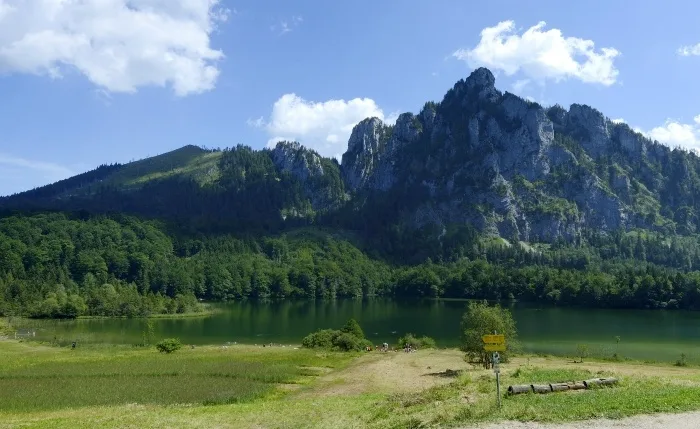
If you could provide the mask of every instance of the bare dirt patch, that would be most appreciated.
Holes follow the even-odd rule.
[[[455,350],[421,350],[413,353],[395,352],[372,352],[359,358],[347,368],[321,377],[312,389],[301,394],[305,395],[338,395],[372,393],[393,393],[414,392],[453,381],[458,375],[460,370],[464,370],[468,366],[462,358],[463,354]]]

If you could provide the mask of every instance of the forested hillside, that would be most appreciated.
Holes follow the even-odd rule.
[[[440,103],[427,102],[419,114],[404,113],[392,127],[370,117],[355,126],[340,164],[294,142],[281,142],[273,149],[256,150],[240,145],[222,151],[188,146],[169,153],[126,164],[113,164],[31,191],[0,199],[0,314],[23,314],[39,317],[73,317],[77,315],[140,315],[193,310],[198,300],[293,299],[376,296],[518,299],[572,305],[647,308],[697,308],[699,291],[700,243],[698,232],[700,204],[700,159],[693,153],[663,146],[583,105],[543,107],[495,89],[493,74],[480,68],[451,88]]]
[[[192,238],[170,236],[161,224],[125,216],[72,218],[60,213],[29,216],[11,216],[0,220],[0,314],[24,314],[36,317],[74,317],[80,315],[138,316],[156,313],[186,312],[196,308],[196,297],[211,300],[270,299],[299,299],[382,296],[518,299],[558,304],[629,308],[696,308],[700,302],[700,273],[690,270],[690,265],[699,263],[697,249],[688,246],[696,240],[666,239],[633,233],[606,238],[590,237],[594,245],[577,247],[554,245],[547,249],[536,250],[523,246],[506,246],[501,243],[477,241],[470,247],[435,248],[435,258],[414,266],[396,265],[370,258],[342,234],[311,228],[301,229],[275,236],[239,238],[227,235]],[[659,259],[647,255],[665,255]]]

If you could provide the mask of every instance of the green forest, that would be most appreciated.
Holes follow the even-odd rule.
[[[392,296],[412,298],[468,298],[535,301],[561,305],[619,308],[675,308],[696,309],[700,302],[700,272],[692,270],[700,263],[697,239],[634,233],[586,237],[579,244],[556,243],[536,249],[525,245],[508,245],[498,240],[487,241],[472,233],[457,231],[440,242],[427,239],[421,244],[419,234],[411,237],[416,247],[431,250],[433,256],[416,265],[401,265],[380,257],[369,257],[358,238],[310,226],[262,238],[227,235],[203,235],[197,238],[175,234],[163,223],[122,215],[70,215],[63,213],[6,216],[0,220],[0,315],[23,315],[40,318],[69,318],[86,315],[138,317],[161,313],[196,312],[198,300],[287,299],[323,299]]]

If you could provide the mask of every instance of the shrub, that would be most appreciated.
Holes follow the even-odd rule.
[[[306,348],[319,348],[330,349],[340,351],[361,351],[372,344],[364,338],[364,334],[359,324],[354,319],[350,319],[340,330],[326,329],[312,333],[303,338],[302,342],[302,346]]]
[[[182,345],[179,339],[169,338],[170,339],[165,339],[156,344],[156,347],[160,353],[172,353],[180,349]]]
[[[676,366],[683,367],[687,366],[687,362],[686,355],[683,353],[682,352],[680,359],[677,360],[674,365]]]
[[[343,332],[340,332],[333,340],[333,345],[332,349],[339,351],[363,351],[366,347],[371,346],[371,343],[367,340],[363,338],[359,338],[351,334]]]
[[[341,332],[349,334],[354,336],[360,339],[364,339],[365,337],[364,333],[359,324],[355,319],[351,318],[346,323],[341,330]]]
[[[398,339],[398,343],[401,348],[405,347],[409,344],[418,349],[424,349],[437,348],[436,343],[434,339],[430,337],[425,336],[421,337],[417,337],[410,333],[408,333]]]
[[[333,345],[333,339],[339,335],[340,331],[329,329],[324,329],[310,334],[305,337],[302,341],[302,346],[306,348],[326,348],[330,349]]]

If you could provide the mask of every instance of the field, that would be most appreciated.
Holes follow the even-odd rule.
[[[493,372],[469,366],[457,350],[423,350],[416,353],[366,353],[359,355],[324,353],[294,348],[241,346],[183,349],[171,355],[158,354],[154,349],[110,346],[93,346],[75,350],[5,340],[0,342],[0,428],[29,427],[97,427],[350,428],[468,427],[477,424],[507,420],[559,422],[601,417],[617,418],[651,412],[677,412],[700,409],[700,371],[696,368],[628,362],[598,362],[575,363],[564,358],[520,357],[502,366],[503,389],[510,384],[580,380],[600,375],[613,375],[620,379],[619,387],[543,395],[527,394],[504,398],[502,410],[496,407]]]

